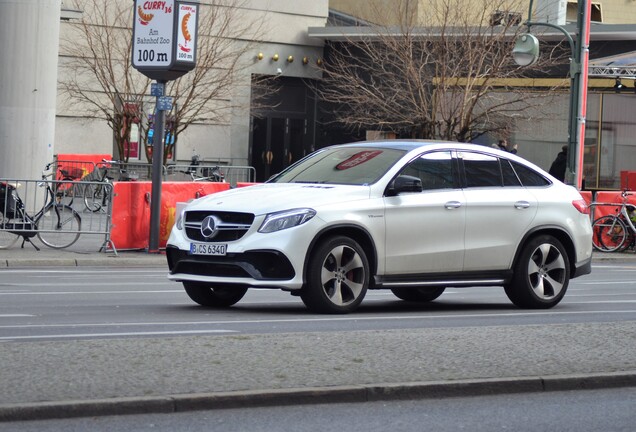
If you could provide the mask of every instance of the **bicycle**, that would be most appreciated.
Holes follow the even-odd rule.
[[[200,155],[192,155],[191,163],[187,171],[181,171],[185,174],[189,174],[192,181],[196,181],[225,182],[225,176],[221,171],[218,165],[212,167],[200,166]],[[197,172],[200,171],[200,174]]]
[[[102,168],[97,167],[94,172],[96,177],[92,179],[92,183],[86,184],[83,195],[86,209],[92,212],[97,212],[106,207],[110,199],[110,194],[112,191],[112,182],[115,178],[108,176],[110,165],[119,165],[119,174],[118,181],[133,181],[138,178],[133,174],[129,174],[127,170],[123,168],[123,162],[110,160],[102,159]]]
[[[614,214],[606,215],[600,217],[594,220],[592,225],[593,233],[593,245],[595,249],[604,252],[609,252],[622,251],[630,247],[634,247],[634,243],[636,238],[636,228],[635,224],[636,214],[636,206],[627,202],[627,197],[631,194],[626,191],[621,192],[622,199],[622,203],[618,203],[610,204],[618,206]],[[601,203],[594,203],[598,206]]]
[[[81,217],[73,208],[65,204],[58,203],[56,193],[57,182],[53,185],[46,178],[53,175],[44,173],[51,168],[49,163],[42,175],[42,181],[38,182],[38,187],[46,187],[46,198],[43,206],[36,214],[30,214],[26,211],[26,207],[17,191],[19,183],[0,182],[0,249],[10,248],[20,237],[24,238],[21,245],[23,249],[26,242],[31,243],[37,251],[41,250],[30,240],[36,235],[45,246],[57,249],[69,247],[79,239],[81,228]]]

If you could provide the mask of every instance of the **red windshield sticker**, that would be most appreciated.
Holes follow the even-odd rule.
[[[336,166],[336,169],[340,170],[344,170],[355,167],[364,163],[372,159],[383,152],[380,150],[376,150],[374,151],[362,151],[355,154],[350,157]]]

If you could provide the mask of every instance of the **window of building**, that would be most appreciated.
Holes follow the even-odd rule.
[[[521,24],[522,20],[522,14],[518,12],[514,12],[502,10],[498,10],[491,14],[489,25],[492,26],[516,26]]]
[[[578,6],[577,1],[567,1],[566,20],[568,22],[577,22],[577,18]],[[591,5],[591,22],[603,22],[601,3],[593,2]]]

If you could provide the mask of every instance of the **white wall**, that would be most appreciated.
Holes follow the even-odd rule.
[[[46,163],[51,162],[54,149],[54,142],[57,84],[58,39],[60,24],[60,0],[0,0],[0,79],[0,177],[23,179],[38,179]]]

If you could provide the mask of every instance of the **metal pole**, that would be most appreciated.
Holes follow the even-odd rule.
[[[150,217],[150,227],[148,253],[159,253],[159,242],[160,220],[161,201],[162,179],[163,161],[164,145],[165,111],[159,108],[159,100],[160,96],[157,96],[154,132],[153,148],[152,155],[152,184],[150,208],[151,212]],[[165,81],[157,81],[159,94],[165,94]]]
[[[572,56],[570,66],[570,93],[568,123],[568,155],[565,182],[581,189],[582,185],[586,106],[587,102],[587,88],[589,49],[589,42],[591,7],[589,0],[579,0],[577,14],[577,38],[576,43],[564,28],[555,24],[531,21],[533,5],[533,0],[530,0],[527,25],[529,32],[532,25],[546,26],[561,31],[566,37],[570,46]]]
[[[589,46],[591,14],[591,2],[588,0],[579,0],[578,4],[577,19],[577,44],[578,62],[580,67],[577,85],[578,94],[577,121],[577,146],[573,162],[574,180],[574,184],[580,191],[584,180],[583,176],[585,135],[585,131],[587,100],[587,92],[589,69]]]

